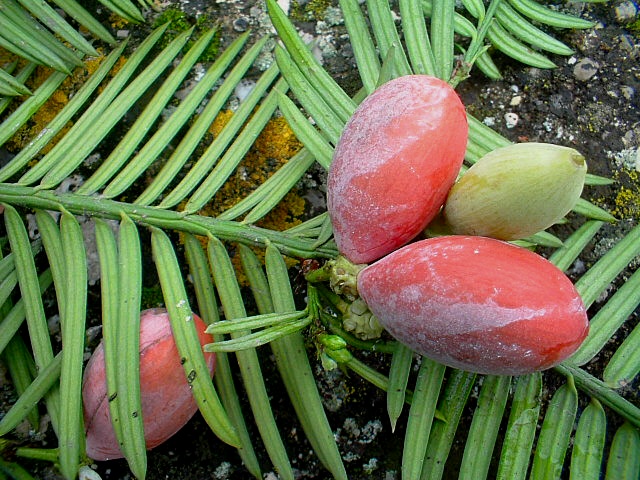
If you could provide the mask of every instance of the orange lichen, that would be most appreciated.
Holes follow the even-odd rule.
[[[129,21],[122,17],[116,14],[111,14],[109,17],[109,21],[111,25],[111,27],[115,30],[121,29],[129,27],[130,23]]]
[[[208,131],[213,134],[214,138],[218,136],[229,121],[233,115],[233,111],[229,110],[226,110],[219,113],[214,120],[210,126]]]
[[[41,132],[55,117],[69,101],[70,96],[79,89],[96,70],[104,58],[104,56],[90,57],[85,60],[83,67],[76,68],[71,75],[66,78],[59,87],[30,119],[16,133],[7,144],[7,149],[11,151],[19,151]],[[25,84],[33,91],[39,87],[54,71],[50,68],[39,66]],[[40,152],[46,154],[66,133],[73,123],[69,122]],[[21,101],[27,97],[19,97]],[[16,106],[21,103],[16,102]]]
[[[209,204],[204,207],[200,213],[209,216],[217,216],[247,196],[264,182],[303,147],[297,139],[284,118],[278,117],[269,121],[237,169],[217,193]],[[283,230],[301,223],[299,218],[304,212],[305,202],[300,196],[298,192],[294,189],[286,195],[282,202],[256,224],[260,226],[276,230]],[[216,117],[209,130],[216,138],[234,113],[229,111],[223,111]]]
[[[284,118],[278,117],[270,120],[257,138],[252,147],[234,173],[216,194],[210,203],[199,212],[202,215],[217,216],[243,199],[264,182],[302,148],[302,144],[297,139]],[[300,195],[298,190],[294,188],[283,198],[281,202],[264,217],[255,224],[264,228],[281,231],[301,223],[301,218],[305,211],[305,201]],[[231,111],[222,111],[209,128],[215,139],[233,115]],[[241,285],[246,285],[246,278],[240,264],[239,256],[232,254],[232,261],[236,269]],[[261,249],[256,249],[257,256],[262,257],[263,253]],[[292,265],[296,261],[290,260],[288,264]]]

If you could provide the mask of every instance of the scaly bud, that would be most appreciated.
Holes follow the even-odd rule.
[[[343,316],[343,326],[345,330],[351,332],[357,337],[363,340],[379,339],[384,329],[373,314],[368,308],[366,304],[361,298],[357,298],[350,304],[348,309]]]

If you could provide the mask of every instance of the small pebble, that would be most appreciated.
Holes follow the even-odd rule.
[[[490,117],[486,117],[483,119],[483,123],[487,126],[491,127],[495,125],[495,117],[489,116]]]
[[[620,44],[620,48],[628,52],[632,53],[637,49],[636,41],[632,35],[624,34],[619,35]]]
[[[510,129],[514,128],[518,124],[519,120],[519,116],[515,113],[511,112],[507,112],[504,116],[505,123],[507,128]]]
[[[233,22],[233,26],[234,30],[238,32],[242,32],[246,31],[249,26],[249,22],[247,18],[245,17],[239,17]]]
[[[234,92],[240,103],[247,97],[254,88],[256,84],[254,80],[242,79],[239,83],[235,89],[235,92]]]
[[[573,69],[573,73],[577,80],[582,81],[587,81],[593,77],[597,72],[600,66],[597,62],[589,58],[584,58],[577,62]]]
[[[290,5],[290,0],[277,0],[278,5],[280,6],[283,11],[287,14],[289,13]]]
[[[626,23],[634,21],[637,16],[639,12],[639,7],[637,3],[631,0],[620,2],[614,9],[617,21],[621,23]]]
[[[631,100],[635,93],[635,89],[634,88],[630,86],[625,85],[621,87],[621,92],[625,99],[630,100]]]
[[[85,465],[85,466],[80,467],[79,471],[78,472],[78,476],[79,480],[102,480],[101,476],[95,471],[93,470],[89,467]]]

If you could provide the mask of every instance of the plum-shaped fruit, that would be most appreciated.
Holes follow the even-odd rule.
[[[140,319],[140,378],[142,411],[146,445],[149,450],[162,443],[182,428],[197,411],[197,406],[188,383],[173,336],[167,311],[159,308],[142,311]],[[123,457],[112,426],[108,402],[103,343],[100,343],[92,355],[86,367],[82,389],[86,435],[86,452],[89,457],[99,461],[119,458]],[[205,333],[206,325],[198,316],[193,315],[201,345],[212,342],[211,336]],[[212,374],[215,366],[215,353],[205,353],[205,358]]]
[[[471,236],[445,236],[416,242],[402,248],[360,271],[357,280],[360,295],[390,334],[415,351],[443,364],[468,371],[489,374],[518,375],[546,369],[559,363],[575,351],[587,335],[589,326],[584,304],[573,284],[558,268],[542,257],[528,250],[495,239]]]
[[[368,263],[389,253],[408,242],[421,232],[440,209],[459,172],[465,154],[468,134],[468,126],[464,108],[457,94],[446,82],[426,75],[410,75],[397,78],[383,85],[363,101],[347,124],[337,145],[328,176],[327,201],[335,239],[340,252],[353,263]]]
[[[452,186],[444,208],[444,219],[452,234],[479,235],[508,240],[513,240],[527,237],[556,223],[574,207],[582,192],[587,169],[584,157],[574,149],[546,143],[520,143],[494,150],[481,158]]]

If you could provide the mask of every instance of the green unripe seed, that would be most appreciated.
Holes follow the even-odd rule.
[[[443,213],[447,227],[453,234],[477,235],[509,240],[525,238],[549,227],[566,215],[574,206],[581,194],[584,184],[587,167],[584,157],[574,149],[546,143],[520,143],[494,150],[483,157],[470,168],[450,190]]]

